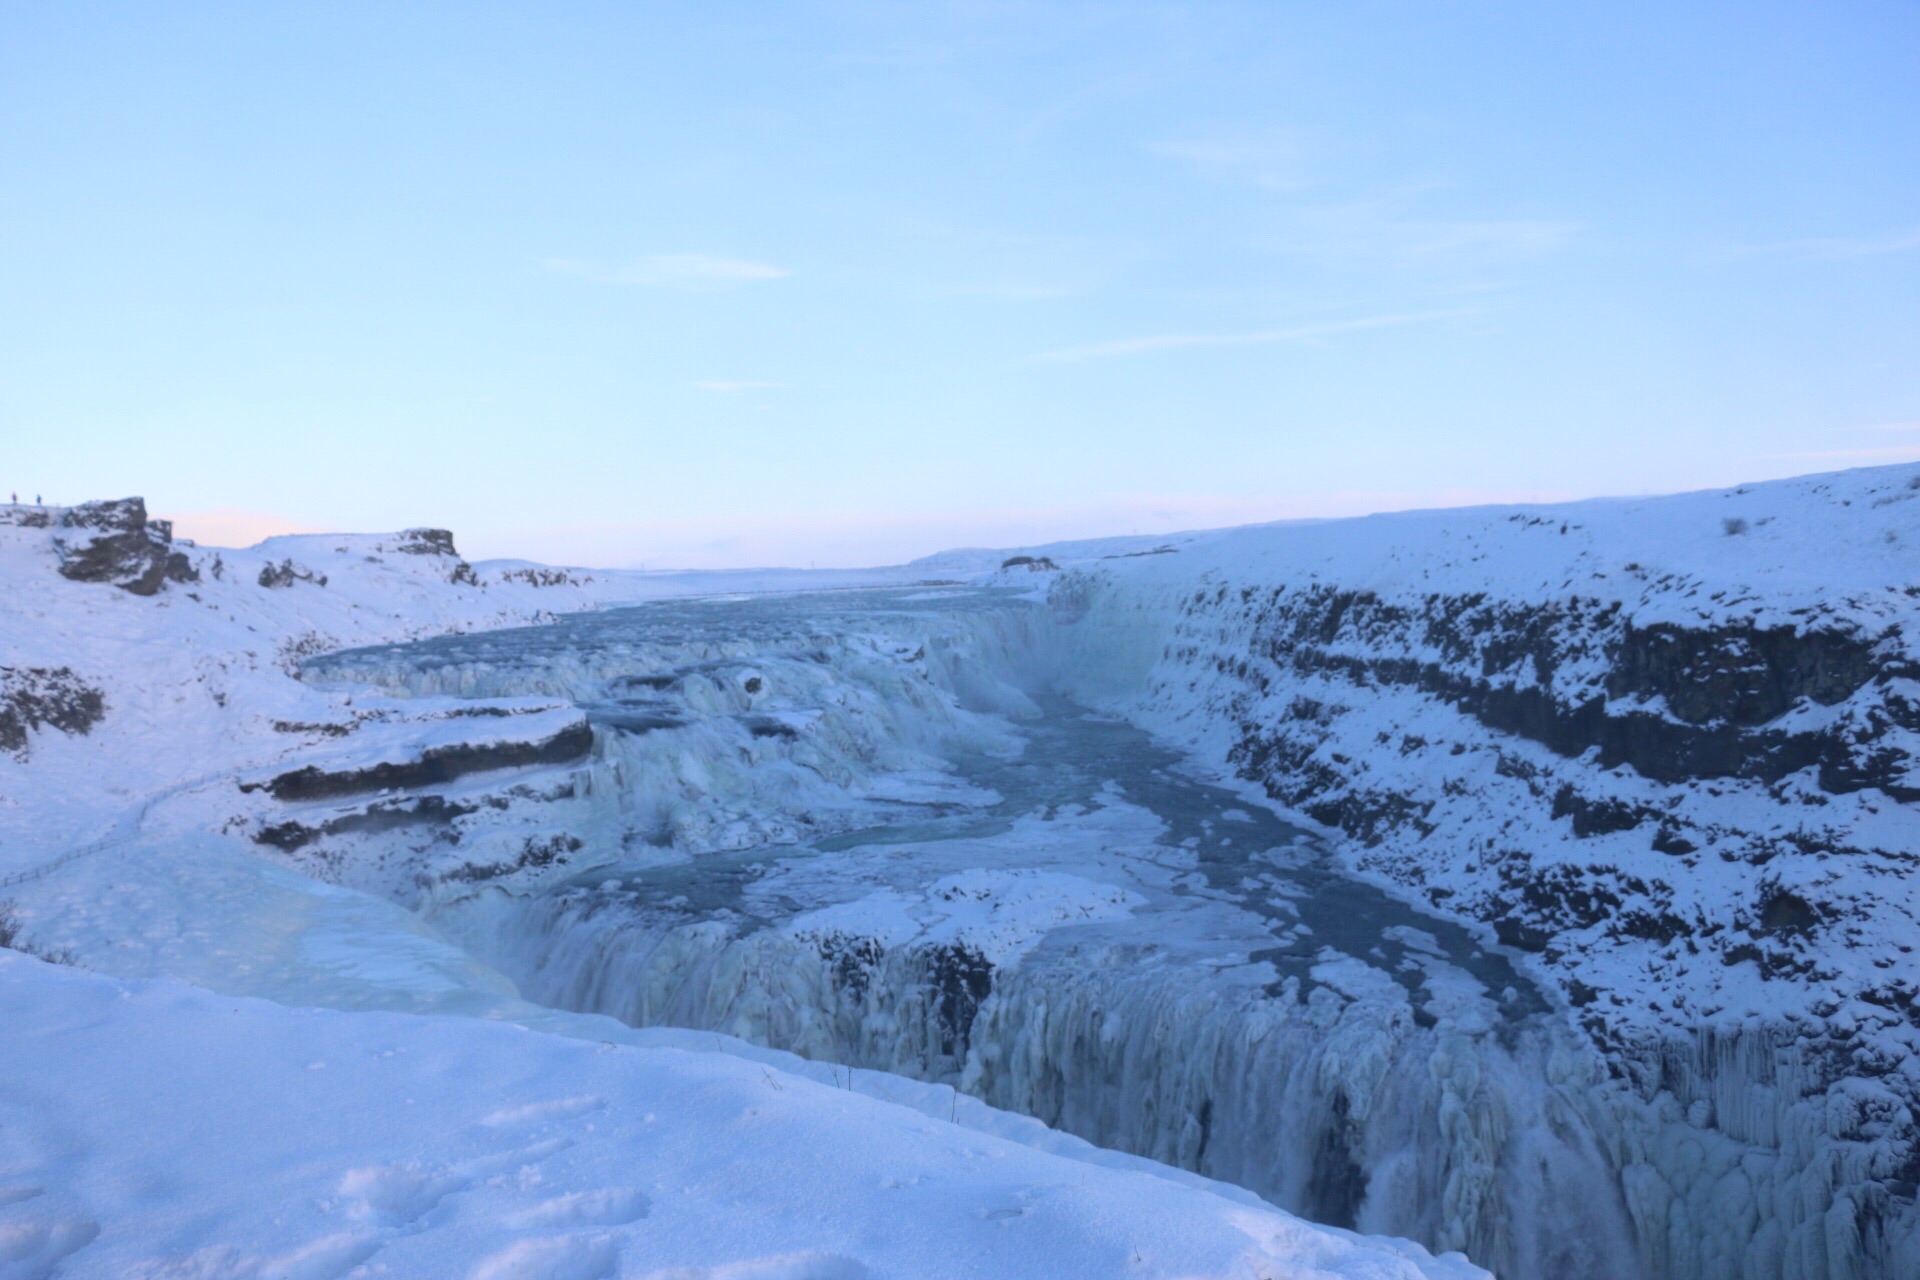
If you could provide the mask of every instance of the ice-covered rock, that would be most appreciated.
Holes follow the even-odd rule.
[[[109,583],[137,595],[154,595],[168,578],[191,580],[195,573],[185,554],[174,551],[169,521],[149,521],[143,499],[134,498],[86,503],[59,511],[53,541],[62,575],[75,581]]]
[[[28,750],[30,732],[44,727],[71,734],[85,734],[105,716],[106,708],[102,691],[86,683],[69,668],[0,667],[0,752],[22,755]]]

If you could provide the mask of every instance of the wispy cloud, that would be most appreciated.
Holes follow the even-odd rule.
[[[728,288],[786,278],[793,274],[785,268],[751,260],[699,253],[644,256],[620,264],[581,259],[548,259],[542,264],[548,271],[601,283],[701,291]]]
[[[1429,323],[1475,313],[1463,308],[1392,314],[1275,329],[1229,333],[1193,334],[1166,334],[1083,345],[1044,353],[1035,358],[1044,362],[1072,362],[1134,355],[1179,348],[1247,346],[1301,342],[1353,332]]]
[[[1858,237],[1811,237],[1757,245],[1735,246],[1725,251],[1725,256],[1738,258],[1751,257],[1786,257],[1833,261],[1860,259],[1920,250],[1920,226],[1879,235]]]
[[[1292,230],[1272,240],[1269,247],[1282,252],[1418,262],[1466,261],[1481,262],[1533,258],[1565,247],[1579,235],[1582,226],[1568,220],[1533,218],[1453,218],[1426,216],[1408,211],[1400,199],[1387,199],[1323,205],[1299,211]]]
[[[1261,247],[1275,252],[1376,262],[1485,265],[1499,260],[1533,258],[1565,247],[1584,230],[1580,223],[1559,218],[1443,216],[1421,208],[1444,184],[1416,184],[1358,198],[1341,198],[1326,191],[1301,195],[1335,181],[1312,172],[1313,150],[1298,132],[1277,130],[1209,138],[1149,143],[1148,152],[1180,162],[1209,180],[1295,194],[1278,198],[1274,210],[1279,231],[1260,238]]]
[[[1307,149],[1298,137],[1287,132],[1205,139],[1195,139],[1152,143],[1147,148],[1151,153],[1186,164],[1204,176],[1217,181],[1244,183],[1271,190],[1298,190],[1313,185],[1307,162]]]
[[[716,394],[737,394],[749,391],[780,389],[787,384],[768,381],[748,380],[699,380],[692,385],[697,389]]]

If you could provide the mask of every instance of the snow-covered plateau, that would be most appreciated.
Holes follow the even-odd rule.
[[[1914,862],[1920,858],[1920,468],[1896,466],[1666,498],[1422,513],[939,556],[892,570],[669,575],[463,561],[445,531],[285,538],[218,552],[178,542],[135,501],[0,512],[0,939],[0,1113],[0,1276],[338,1277],[1395,1276],[1913,1278],[1920,1275],[1920,975]]]

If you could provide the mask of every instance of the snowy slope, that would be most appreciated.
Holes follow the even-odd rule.
[[[1066,635],[1062,676],[1086,698],[1124,713],[1343,835],[1348,865],[1474,921],[1530,958],[1644,1109],[1624,1126],[1623,1175],[1666,1274],[1861,1275],[1862,1251],[1920,1274],[1914,1194],[1920,1175],[1920,820],[1913,774],[1920,719],[1920,471],[1905,465],[1665,498],[1408,514],[1227,531],[1175,540],[1176,553],[1115,559],[1117,545],[1030,549],[1069,567],[1049,587]]]
[[[589,774],[572,704],[538,697],[391,698],[300,683],[291,673],[299,658],[334,648],[538,620],[553,613],[671,595],[917,581],[920,569],[847,574],[638,575],[465,564],[442,533],[279,539],[242,552],[184,547],[123,503],[109,510],[0,509],[0,711],[19,733],[0,742],[0,886],[16,947],[71,952],[91,974],[0,952],[0,1277],[466,1275],[478,1278],[631,1276],[809,1280],[910,1275],[1437,1276],[1485,1274],[1407,1245],[1308,1226],[1229,1188],[1073,1141],[938,1087],[809,1064],[702,1034],[643,1032],[522,1003],[511,984],[393,901],[304,875],[295,856],[310,824],[373,838],[413,802],[513,815],[605,799],[572,793]],[[904,775],[872,784],[871,804],[943,785],[912,782],[913,750],[848,740],[848,759]],[[703,840],[766,839],[699,810],[682,825]],[[569,855],[521,843],[503,873],[535,875]],[[708,699],[749,698],[753,674],[721,674],[700,687]],[[900,719],[853,707],[848,733],[885,739]],[[928,704],[937,733],[968,731],[972,719]],[[301,816],[291,829],[262,824],[291,805]]]
[[[303,1011],[167,983],[129,985],[0,955],[0,1006],[9,1047],[0,1069],[0,1273],[9,1277],[217,1277],[468,1276],[478,1280],[591,1280],[614,1276],[685,1280],[853,1280],[858,1277],[1201,1276],[1468,1280],[1485,1272],[1417,1250],[1310,1226],[1273,1211],[1131,1169],[1113,1169],[952,1126],[874,1097],[716,1053],[598,1043],[472,1020]]]

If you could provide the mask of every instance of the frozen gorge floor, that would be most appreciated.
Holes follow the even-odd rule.
[[[1141,731],[1033,693],[1062,672],[1125,705],[1144,656],[1123,633],[1066,636],[1015,592],[887,590],[662,604],[328,657],[309,666],[312,677],[414,695],[570,697],[600,726],[585,818],[595,869],[559,886],[451,888],[423,905],[431,924],[547,1006],[609,1014],[633,1025],[709,1029],[814,1058],[943,1082],[1091,1141],[1234,1182],[1304,1216],[1462,1251],[1504,1277],[1813,1280],[1919,1275],[1897,1228],[1869,1250],[1854,1195],[1873,1192],[1878,1148],[1830,1139],[1820,1090],[1785,1066],[1773,1027],[1739,1040],[1655,1047],[1685,1087],[1649,1097],[1623,1085],[1566,1016],[1477,935],[1342,874],[1328,849],[1233,791],[1199,781]],[[955,777],[931,779],[920,754],[938,744]],[[773,703],[740,697],[762,675]],[[696,800],[675,807],[690,776]],[[803,726],[784,747],[780,724]]]
[[[1092,1140],[1243,1184],[1288,1208],[1324,1221],[1459,1249],[1510,1277],[1627,1277],[1636,1273],[1631,1228],[1606,1156],[1581,1109],[1582,1077],[1557,1016],[1527,979],[1471,933],[1333,869],[1316,837],[1187,774],[1140,730],[1049,697],[1017,757],[978,755],[955,761],[968,781],[1000,795],[994,806],[850,833],[805,846],[713,855],[669,866],[601,868],[533,899],[470,901],[437,921],[544,1003],[649,1024],[715,1030],[814,1057],[944,1081]]]

